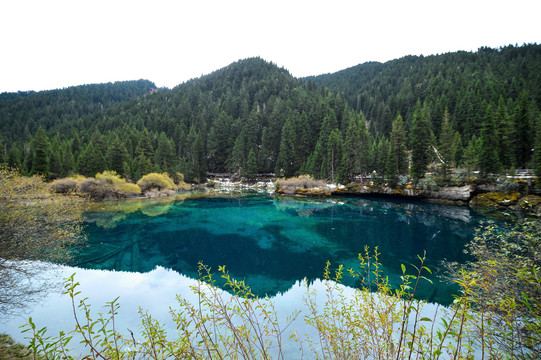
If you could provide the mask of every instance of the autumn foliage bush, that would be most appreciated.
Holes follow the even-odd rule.
[[[294,194],[300,189],[304,189],[323,188],[326,186],[326,182],[323,180],[317,180],[313,179],[310,175],[299,175],[301,176],[285,179],[281,179],[276,181],[276,186],[277,190],[282,192],[286,194]]]
[[[151,189],[163,190],[172,189],[176,189],[175,183],[167,173],[150,173],[144,176],[136,183],[141,189],[144,192]]]

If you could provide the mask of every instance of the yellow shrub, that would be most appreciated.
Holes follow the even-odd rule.
[[[114,171],[104,171],[101,173],[97,173],[95,177],[98,180],[104,181],[112,185],[126,184],[126,180],[122,178]]]
[[[72,176],[69,178],[79,183],[85,180],[86,178],[85,176],[78,174]]]
[[[137,194],[141,194],[141,189],[137,184],[129,183],[121,183],[123,184],[119,184],[115,185],[115,190],[119,193],[125,195]]]
[[[175,183],[169,176],[166,172],[161,174],[157,173],[150,173],[144,176],[136,183],[141,189],[142,191],[146,191],[153,188],[160,190],[167,189],[176,189]]]

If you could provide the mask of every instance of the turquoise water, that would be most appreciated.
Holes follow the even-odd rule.
[[[186,195],[168,199],[120,202],[100,205],[86,213],[87,222],[88,246],[78,250],[78,257],[73,265],[80,268],[137,272],[149,272],[158,266],[175,271],[191,278],[198,278],[198,262],[210,265],[216,272],[219,265],[226,265],[232,277],[245,280],[256,294],[273,296],[288,290],[298,281],[306,278],[310,281],[321,278],[327,259],[335,267],[342,263],[346,269],[358,267],[357,255],[368,245],[373,250],[377,245],[384,273],[389,276],[392,284],[398,287],[401,265],[419,264],[417,257],[426,251],[427,265],[434,271],[433,284],[425,283],[418,292],[419,297],[444,304],[450,303],[456,288],[440,281],[436,275],[442,260],[462,262],[466,260],[463,250],[482,218],[466,207],[378,199],[352,198],[315,199],[279,198],[269,195],[243,194],[214,196]],[[350,286],[359,286],[345,274],[343,283]]]

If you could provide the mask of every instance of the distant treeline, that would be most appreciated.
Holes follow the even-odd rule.
[[[52,91],[0,94],[0,160],[20,169],[23,174],[43,173],[50,179],[79,173],[89,177],[108,169],[136,181],[144,174],[154,172],[183,173],[187,181],[203,181],[207,173],[237,173],[250,179],[257,173],[274,173],[288,177],[303,173],[322,179],[346,183],[375,171],[380,178],[396,182],[399,175],[410,175],[415,179],[421,178],[438,151],[444,163],[443,168],[458,167],[481,170],[481,174],[500,173],[513,168],[541,167],[541,45],[532,44],[519,47],[510,46],[498,49],[483,48],[476,52],[459,52],[427,57],[410,56],[384,63],[366,63],[336,73],[303,79],[295,79],[287,71],[259,58],[241,60],[206,76],[186,82],[173,89],[157,89],[153,83],[143,80],[110,84],[88,85]]]

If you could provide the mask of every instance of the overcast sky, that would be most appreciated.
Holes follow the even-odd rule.
[[[259,56],[289,70],[296,77],[333,72],[368,61],[387,61],[407,55],[424,55],[439,54],[458,50],[475,51],[481,46],[498,47],[510,44],[541,43],[541,0],[488,1],[464,0],[442,1],[435,0],[417,1],[398,0],[316,1],[277,0],[271,1],[252,1],[94,0],[0,0],[0,92],[53,89],[82,84],[144,79],[152,80],[158,87],[173,87],[185,81],[212,72],[242,58]]]

